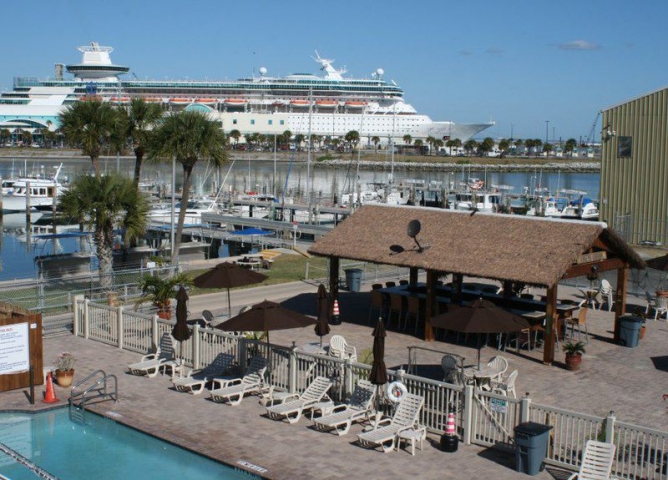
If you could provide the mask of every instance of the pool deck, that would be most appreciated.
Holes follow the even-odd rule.
[[[95,411],[169,441],[234,466],[243,461],[267,470],[260,475],[273,479],[317,478],[322,479],[415,477],[423,479],[512,479],[526,477],[515,471],[515,455],[473,445],[460,445],[457,453],[445,453],[439,449],[439,436],[429,435],[424,449],[411,456],[407,450],[387,454],[359,447],[355,442],[360,426],[354,426],[350,434],[342,437],[314,430],[310,421],[304,418],[294,425],[267,419],[256,395],[248,397],[237,407],[209,402],[206,394],[195,396],[174,391],[168,377],[163,375],[150,379],[127,374],[127,365],[140,359],[138,354],[72,336],[62,336],[44,340],[44,358],[47,365],[62,351],[70,351],[78,358],[75,381],[98,369],[118,376],[120,402],[104,402],[91,407]],[[625,348],[611,343],[613,313],[598,310],[590,312],[588,318],[590,339],[580,372],[569,372],[562,367],[563,353],[557,352],[557,362],[551,367],[541,364],[542,352],[501,352],[486,346],[482,352],[483,362],[499,352],[509,360],[509,372],[518,368],[518,396],[528,391],[533,402],[605,417],[612,409],[619,420],[668,431],[667,404],[662,401],[661,395],[668,392],[668,357],[666,353],[668,323],[647,321],[647,334],[637,348]],[[290,308],[314,314],[316,285],[299,282],[291,284],[234,291],[234,309],[266,299],[281,301]],[[360,353],[372,345],[371,328],[368,324],[368,294],[342,292],[340,306],[343,323],[332,327],[332,334],[342,334]],[[407,364],[408,346],[422,346],[465,355],[468,362],[475,359],[476,351],[470,347],[439,341],[425,342],[413,335],[389,331],[386,341],[386,361],[389,369]],[[53,407],[38,400],[34,406],[29,404],[24,390],[0,393],[0,410],[37,410]],[[271,332],[272,343],[288,345],[295,341],[297,345],[317,341],[312,328]],[[226,295],[215,294],[191,298],[190,311],[194,314],[206,308],[220,315],[227,310]],[[438,374],[441,354],[421,352],[417,359],[423,371]],[[566,479],[567,471],[550,467],[533,478],[542,479]],[[70,390],[56,386],[59,405],[65,405]],[[567,297],[570,289],[560,287],[559,297]],[[36,388],[36,395],[41,398],[44,387]],[[644,305],[639,299],[628,299],[632,303]]]

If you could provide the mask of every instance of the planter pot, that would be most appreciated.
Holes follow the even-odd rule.
[[[107,295],[107,303],[108,305],[113,307],[117,307],[120,305],[119,294],[116,292],[109,292]]]
[[[66,371],[56,370],[55,375],[56,381],[60,387],[68,387],[72,385],[74,374],[74,370],[73,369]]]
[[[567,370],[576,371],[580,369],[582,359],[582,355],[578,354],[566,354],[565,361]]]
[[[171,310],[159,310],[157,313],[158,317],[164,319],[169,320],[172,318],[172,314]]]

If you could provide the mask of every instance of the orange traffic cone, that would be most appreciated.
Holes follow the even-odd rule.
[[[446,425],[446,427],[445,431],[446,435],[455,435],[455,417],[454,413],[449,413]]]
[[[59,401],[56,396],[53,383],[52,374],[50,371],[47,376],[46,383],[46,388],[45,397],[43,400],[44,403],[54,403]]]
[[[338,300],[334,300],[332,318],[330,323],[335,324],[333,325],[338,325],[341,323],[339,319],[339,309]]]

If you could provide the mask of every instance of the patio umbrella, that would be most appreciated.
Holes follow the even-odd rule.
[[[172,337],[181,344],[179,350],[183,359],[182,346],[182,342],[187,340],[191,337],[191,332],[187,324],[187,319],[188,313],[187,306],[187,302],[189,298],[185,288],[181,286],[176,296],[177,303],[176,308],[176,323],[172,330]]]
[[[194,285],[200,288],[226,288],[228,295],[228,313],[231,318],[231,310],[230,289],[237,287],[256,284],[265,280],[267,276],[249,269],[244,268],[233,263],[228,262],[224,262],[217,265],[212,269],[200,275],[194,279]]]
[[[275,302],[265,300],[253,306],[250,309],[214,327],[224,331],[244,331],[267,332],[271,331],[305,327],[316,323],[316,320],[300,313],[286,308]],[[269,338],[267,334],[267,343],[269,343]]]
[[[320,345],[322,348],[322,337],[330,333],[329,318],[330,309],[329,308],[328,294],[324,285],[320,284],[318,288],[316,299],[317,299],[317,311],[318,313],[317,322],[315,326],[315,332],[320,338]]]
[[[373,361],[370,373],[369,380],[372,384],[379,385],[384,385],[387,381],[387,376],[386,365],[384,360],[385,342],[386,333],[383,320],[380,317],[376,326],[372,334],[374,338],[372,350],[373,354]]]
[[[431,322],[432,326],[462,333],[478,333],[478,366],[480,368],[481,334],[489,334],[517,332],[531,327],[526,319],[507,310],[498,307],[492,302],[482,299],[476,299],[466,306],[449,305],[448,311],[432,318]]]

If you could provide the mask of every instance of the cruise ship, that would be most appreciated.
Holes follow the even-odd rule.
[[[106,101],[121,105],[127,104],[137,96],[162,105],[166,112],[192,108],[208,112],[221,121],[226,132],[237,129],[242,133],[280,134],[287,130],[296,133],[338,137],[356,129],[367,142],[377,135],[383,145],[409,135],[413,138],[459,139],[463,142],[494,124],[457,124],[450,121],[432,121],[428,116],[420,114],[404,100],[404,91],[393,81],[387,81],[383,70],[379,68],[366,79],[344,77],[345,69],[334,69],[332,60],[321,57],[317,52],[314,58],[323,74],[296,73],[282,77],[271,77],[265,68],[259,68],[259,75],[232,81],[154,80],[124,79],[130,72],[130,67],[113,64],[110,54],[114,49],[94,43],[77,48],[83,53],[80,64],[56,64],[54,78],[44,79],[18,77],[14,79],[13,90],[0,94],[0,129],[9,129],[13,134],[47,128],[55,132],[59,126],[58,115],[65,107],[90,95],[96,95]]]

